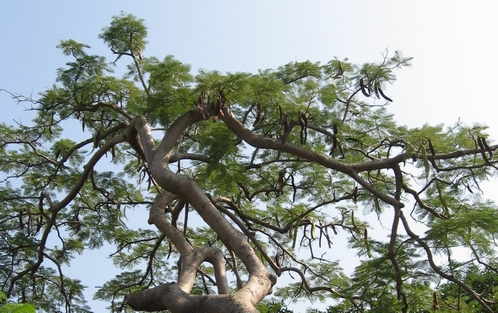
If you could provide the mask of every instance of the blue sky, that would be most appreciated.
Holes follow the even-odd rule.
[[[390,108],[401,123],[412,127],[438,123],[453,124],[459,119],[468,124],[476,122],[487,124],[492,138],[498,138],[498,127],[495,110],[497,106],[495,98],[498,48],[496,31],[498,27],[495,4],[491,1],[389,1],[385,0],[337,1],[332,0],[286,1],[255,0],[251,1],[167,1],[90,0],[84,1],[0,1],[0,89],[34,96],[54,83],[56,69],[69,61],[56,47],[61,39],[71,39],[91,45],[92,53],[106,55],[111,62],[114,58],[97,36],[113,17],[123,11],[144,19],[149,29],[149,43],[144,54],[161,58],[169,54],[192,66],[193,72],[201,68],[210,70],[255,72],[259,69],[274,68],[289,62],[309,60],[325,63],[334,57],[347,58],[354,63],[380,61],[385,50],[401,50],[405,56],[414,57],[413,67],[399,72],[397,82],[385,90],[394,101]],[[10,123],[15,119],[27,122],[30,116],[5,93],[0,92],[0,121]],[[89,285],[98,284],[92,280]]]
[[[398,81],[388,91],[394,101],[392,109],[401,123],[416,126],[425,123],[455,123],[460,117],[465,123],[482,122],[490,125],[494,122],[490,113],[493,106],[494,79],[498,66],[495,60],[498,48],[495,31],[498,27],[498,22],[492,14],[496,11],[492,2],[486,1],[302,1],[140,1],[42,1],[3,1],[0,5],[0,45],[2,52],[0,78],[0,88],[25,94],[36,93],[51,85],[54,81],[56,68],[63,66],[67,59],[55,48],[60,40],[71,38],[91,45],[93,53],[107,55],[110,61],[112,56],[97,36],[113,16],[123,11],[145,19],[149,30],[149,45],[144,53],[161,57],[171,53],[181,61],[192,65],[194,71],[201,68],[225,71],[255,71],[259,69],[274,68],[289,62],[306,60],[326,62],[334,57],[346,58],[355,63],[378,61],[386,47],[389,51],[402,50],[405,55],[414,57],[413,67],[400,72]],[[3,112],[12,103],[5,94],[0,94],[0,104]],[[18,113],[10,109],[0,118],[10,120]],[[492,125],[491,132],[497,137],[498,132]]]

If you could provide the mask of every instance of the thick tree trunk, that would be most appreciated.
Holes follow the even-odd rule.
[[[184,292],[174,283],[166,283],[154,288],[146,290],[142,292],[126,296],[125,301],[129,306],[135,310],[146,311],[150,312],[168,309],[173,313],[183,313],[187,312],[192,313],[221,313],[255,313],[259,312],[252,304],[242,297],[235,295],[210,295],[198,296],[190,295]]]
[[[179,312],[242,312],[247,313],[258,312],[254,306],[270,293],[277,278],[267,270],[248,242],[244,234],[227,221],[199,186],[191,179],[171,171],[168,166],[171,152],[177,141],[185,129],[195,123],[206,119],[205,112],[199,109],[193,109],[176,120],[167,131],[159,147],[155,147],[151,132],[144,118],[137,118],[131,124],[127,139],[134,148],[140,150],[140,154],[144,156],[154,180],[167,192],[158,196],[151,210],[149,223],[156,225],[160,231],[168,237],[178,250],[181,256],[182,269],[177,283],[167,283],[151,289],[129,295],[125,298],[125,302],[135,310],[146,311],[155,311],[167,309],[174,313]],[[182,234],[169,224],[164,215],[164,209],[177,195],[192,205],[205,222],[216,232],[223,244],[243,262],[249,274],[249,278],[244,286],[233,294],[228,294],[228,287],[225,275],[225,264],[220,265],[220,253],[214,249],[193,247],[184,239]],[[189,294],[195,278],[198,267],[204,260],[213,264],[218,287],[219,295],[207,295],[201,296]]]

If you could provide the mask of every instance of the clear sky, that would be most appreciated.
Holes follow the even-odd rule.
[[[113,16],[123,11],[145,19],[149,30],[149,45],[144,53],[160,57],[171,54],[181,61],[192,65],[194,71],[201,68],[225,71],[255,71],[259,69],[274,68],[289,62],[306,60],[326,62],[334,57],[346,58],[355,63],[378,61],[386,48],[390,51],[401,50],[405,55],[414,57],[413,67],[399,72],[399,80],[386,91],[395,100],[391,108],[401,123],[417,127],[425,122],[454,124],[460,117],[466,123],[479,122],[489,124],[496,139],[498,133],[492,116],[496,76],[498,64],[495,59],[498,51],[497,37],[498,21],[494,15],[496,8],[492,1],[335,1],[331,0],[295,1],[188,1],[112,1],[18,1],[1,1],[0,8],[0,45],[2,52],[0,63],[0,88],[27,94],[39,92],[53,83],[56,69],[68,61],[56,48],[60,40],[71,38],[91,45],[94,53],[107,55],[110,61],[112,56],[97,36]],[[0,118],[10,120],[18,114],[11,109],[6,110],[12,103],[3,93],[0,97],[1,110],[10,113]]]
[[[194,71],[202,68],[210,70],[255,72],[259,69],[274,68],[289,62],[309,60],[325,63],[334,57],[347,58],[354,63],[380,61],[385,50],[401,50],[405,56],[414,57],[413,67],[398,72],[398,81],[384,91],[394,100],[390,108],[401,123],[414,127],[429,123],[453,124],[459,119],[468,124],[476,122],[487,124],[492,138],[498,138],[497,105],[494,93],[498,88],[495,82],[498,73],[497,12],[494,1],[473,1],[443,0],[433,1],[342,0],[320,0],[298,1],[294,0],[210,1],[131,0],[41,1],[0,1],[0,89],[34,96],[54,83],[56,69],[69,61],[56,47],[61,39],[71,39],[91,45],[92,53],[106,55],[111,62],[114,58],[97,36],[113,17],[123,11],[144,19],[149,29],[149,44],[145,51],[146,56],[162,57],[171,54],[181,61],[192,65]],[[0,95],[0,121],[11,123],[13,119],[26,121],[30,117],[3,92]]]

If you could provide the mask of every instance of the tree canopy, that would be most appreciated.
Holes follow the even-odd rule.
[[[495,312],[498,308],[496,249],[498,214],[496,205],[484,196],[480,185],[496,173],[495,145],[489,139],[484,125],[423,125],[414,129],[398,124],[387,108],[392,101],[386,87],[395,81],[395,71],[410,64],[411,58],[386,51],[381,61],[359,65],[336,58],[327,63],[295,62],[253,73],[225,73],[203,70],[193,73],[190,67],[169,55],[162,59],[145,55],[147,30],[144,20],[121,13],[99,35],[115,56],[110,63],[104,56],[90,54],[90,46],[73,40],[62,40],[58,47],[70,60],[57,71],[57,81],[36,99],[12,93],[14,100],[29,102],[36,116],[30,124],[0,124],[1,213],[0,234],[0,280],[3,292],[14,301],[34,304],[39,311],[91,312],[83,296],[84,282],[67,276],[63,269],[86,250],[112,246],[111,260],[122,272],[102,285],[94,297],[108,302],[110,311],[247,312],[270,311],[260,302],[271,294],[281,300],[291,299],[334,300],[327,312],[421,312],[440,311]],[[349,249],[354,251],[359,265],[350,274],[339,266],[342,251],[333,247],[338,238],[347,238]],[[274,289],[277,280],[289,275],[295,280]],[[125,73],[121,78],[113,73],[116,68]],[[383,223],[381,228],[371,224],[377,219]],[[155,227],[137,227],[145,222]]]

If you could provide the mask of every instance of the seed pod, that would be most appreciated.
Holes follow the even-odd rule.
[[[367,86],[365,86],[363,79],[365,78],[361,78],[360,81],[360,87],[362,92],[366,97],[370,97],[371,96],[369,90]]]
[[[381,88],[379,87],[381,86],[377,86],[377,89],[380,95],[386,100],[390,102],[393,102],[393,100],[385,95]]]

